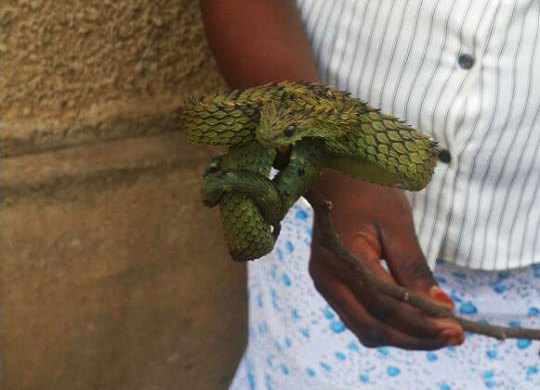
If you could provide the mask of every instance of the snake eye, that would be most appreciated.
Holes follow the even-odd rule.
[[[289,124],[284,130],[283,133],[286,137],[290,137],[294,135],[295,131],[295,126],[293,124]]]

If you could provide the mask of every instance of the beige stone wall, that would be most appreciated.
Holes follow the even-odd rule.
[[[216,212],[201,206],[199,198],[200,175],[213,151],[187,144],[175,120],[175,110],[187,95],[204,93],[224,87],[207,49],[196,0],[1,0],[0,11],[0,388],[21,390],[130,389],[226,389],[245,343],[245,267],[228,260]]]
[[[168,112],[182,101],[186,94],[199,93],[217,89],[222,83],[209,56],[196,0],[2,0],[0,4],[0,148],[2,155],[12,155],[77,143],[176,130]]]

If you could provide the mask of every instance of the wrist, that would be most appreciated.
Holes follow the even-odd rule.
[[[325,169],[321,174],[320,178],[316,185],[316,189],[324,196],[328,199],[333,199],[340,195],[343,196],[348,193],[354,192],[352,190],[363,188],[367,183],[353,177],[331,169]]]
[[[326,199],[334,201],[339,200],[340,202],[347,201],[357,201],[359,197],[375,200],[380,200],[381,198],[390,199],[406,199],[405,191],[397,188],[373,183],[359,179],[341,172],[329,169],[324,169],[320,178],[315,187]]]

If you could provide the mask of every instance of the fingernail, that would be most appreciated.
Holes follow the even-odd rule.
[[[464,335],[463,333],[453,329],[447,329],[441,333],[441,337],[445,340],[448,345],[454,346],[461,345],[464,341]]]
[[[444,304],[452,309],[454,308],[454,303],[450,297],[439,287],[439,286],[436,285],[432,286],[429,292],[430,297],[435,300]]]
[[[458,337],[451,338],[447,340],[447,344],[451,346],[457,346],[463,344],[464,340],[464,337],[462,336],[456,336]]]

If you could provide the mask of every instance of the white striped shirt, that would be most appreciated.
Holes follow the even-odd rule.
[[[433,137],[447,151],[447,162],[438,164],[432,181],[426,190],[411,195],[417,234],[428,261],[433,265],[437,256],[470,268],[505,269],[529,265],[540,260],[540,0],[297,0],[305,26],[311,40],[322,79],[329,84],[348,91],[386,112],[394,114]]]

